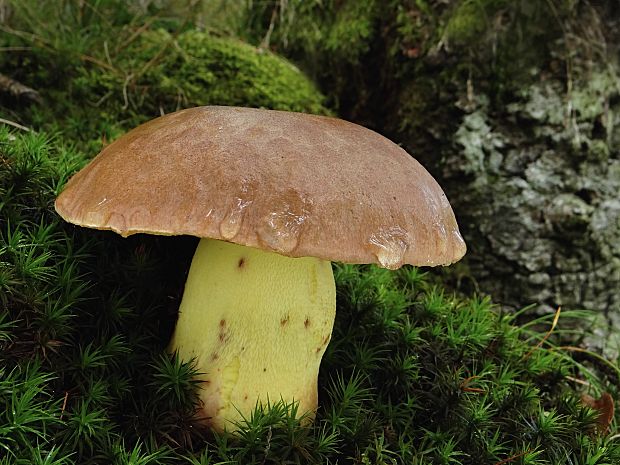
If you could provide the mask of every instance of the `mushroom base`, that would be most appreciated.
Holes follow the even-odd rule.
[[[292,258],[269,252],[211,239],[202,239],[194,255],[179,312],[179,317],[170,346],[183,359],[195,358],[203,381],[200,396],[203,403],[204,415],[214,430],[235,429],[234,422],[250,416],[258,403],[283,401],[299,403],[299,411],[313,414],[317,407],[317,379],[320,362],[330,338],[335,316],[336,298],[334,279],[330,262],[311,257]]]

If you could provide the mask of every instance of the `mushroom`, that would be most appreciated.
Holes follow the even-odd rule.
[[[67,221],[84,227],[111,230],[125,237],[138,233],[201,237],[190,268],[170,349],[185,359],[194,358],[205,377],[200,395],[204,414],[212,428],[222,431],[253,410],[258,402],[276,401],[299,402],[299,411],[313,413],[317,407],[317,379],[320,362],[331,335],[337,303],[331,261],[351,263],[374,263],[392,270],[406,264],[434,266],[454,263],[465,254],[465,246],[448,200],[432,176],[400,147],[373,131],[336,118],[270,110],[213,106],[192,108],[163,116],[137,127],[105,148],[90,164],[71,178],[55,204],[57,212]]]

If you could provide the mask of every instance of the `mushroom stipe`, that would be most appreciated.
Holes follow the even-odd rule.
[[[200,394],[203,405],[203,414],[214,429],[219,430],[232,426],[228,422],[242,419],[240,414],[253,411],[257,401],[265,403],[282,399],[299,402],[300,411],[313,412],[317,405],[317,379],[320,361],[330,339],[336,308],[335,286],[330,262],[312,257],[295,258],[212,239],[201,239],[194,256],[179,311],[179,316],[169,351],[177,351],[182,359],[195,358],[204,373]],[[241,268],[237,265],[242,259],[245,265]]]

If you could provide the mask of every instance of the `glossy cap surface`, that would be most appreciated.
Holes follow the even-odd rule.
[[[166,115],[137,127],[105,148],[90,164],[70,179],[55,205],[59,214],[69,222],[86,227],[111,230],[125,236],[137,233],[207,237],[274,251],[292,257],[311,256],[348,263],[374,263],[393,269],[405,264],[433,266],[455,262],[465,254],[465,246],[448,200],[439,185],[421,165],[397,145],[371,130],[336,118],[278,111],[229,107],[198,107]]]

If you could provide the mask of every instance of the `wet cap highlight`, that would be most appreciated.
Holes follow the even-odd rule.
[[[291,257],[311,256],[348,263],[376,263],[391,270],[405,264],[436,266],[454,263],[465,254],[465,246],[446,195],[429,173],[400,147],[371,130],[336,118],[270,110],[214,106],[193,108],[166,115],[139,126],[108,146],[86,167],[70,179],[54,206],[66,221],[85,227],[112,230],[124,236],[141,233],[206,237],[273,251]]]

